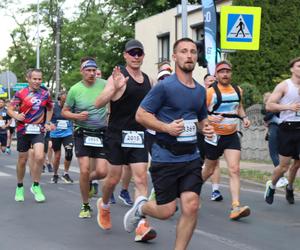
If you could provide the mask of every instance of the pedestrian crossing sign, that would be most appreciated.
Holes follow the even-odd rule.
[[[220,23],[221,29],[221,49],[238,50],[258,50],[259,48],[260,35],[261,15],[261,7],[230,6],[223,6],[221,9],[221,19]]]

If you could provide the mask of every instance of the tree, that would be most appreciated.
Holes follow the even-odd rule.
[[[300,26],[296,20],[300,20],[300,0],[291,0],[287,1],[283,0],[272,0],[268,1],[256,0],[233,0],[233,5],[250,6],[258,6],[262,7],[261,33],[260,46],[259,51],[237,51],[236,53],[228,55],[230,60],[234,66],[234,82],[241,83],[247,82],[254,86],[256,86],[260,93],[272,90],[277,83],[278,83],[289,76],[288,62],[293,58],[299,56],[300,46]]]

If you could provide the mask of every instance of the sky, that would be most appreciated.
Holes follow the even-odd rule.
[[[8,49],[12,44],[12,40],[10,36],[10,34],[17,26],[13,18],[6,15],[4,10],[0,9],[1,22],[0,29],[0,60],[1,60],[6,57],[6,52]],[[67,0],[65,4],[63,5],[64,13],[68,14],[68,12],[71,13],[71,8],[70,6],[74,7],[74,0]],[[37,0],[19,0],[21,4],[18,4],[18,7],[23,7],[32,3],[37,3]],[[22,20],[22,16],[19,16],[18,19],[19,21]],[[39,0],[40,2],[43,0]]]

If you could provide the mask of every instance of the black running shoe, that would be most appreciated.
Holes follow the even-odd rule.
[[[53,175],[53,177],[51,179],[51,183],[53,183],[57,184],[58,182],[59,176],[57,175]]]
[[[67,174],[65,174],[61,177],[64,182],[68,184],[74,183],[72,182],[74,181],[70,178],[69,174],[65,173]]]
[[[294,194],[293,189],[288,189],[288,185],[286,185],[286,200],[287,200],[289,204],[294,204],[295,200],[294,202]]]
[[[267,180],[266,187],[266,188],[264,196],[265,201],[269,204],[272,204],[274,199],[275,189],[272,189],[270,186],[272,182],[271,181],[270,179],[268,182]]]

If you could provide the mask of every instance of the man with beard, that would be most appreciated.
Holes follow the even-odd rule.
[[[94,58],[90,57],[85,57],[81,59],[80,72],[82,76],[82,80],[72,86],[68,93],[66,101],[62,110],[62,116],[69,120],[74,120],[74,136],[75,154],[78,159],[80,170],[80,186],[82,202],[79,218],[90,218],[92,210],[89,204],[89,195],[90,181],[94,179],[101,179],[105,177],[107,173],[107,166],[106,157],[103,146],[103,141],[106,124],[106,108],[96,108],[94,105],[96,98],[103,90],[106,84],[106,81],[102,79],[96,79],[96,71],[98,67]],[[91,158],[95,159],[95,170],[90,173],[90,160]]]
[[[208,138],[214,133],[212,127],[208,125],[207,116],[207,110],[205,100],[205,89],[192,78],[192,74],[197,60],[197,47],[193,40],[187,38],[183,38],[175,42],[173,49],[173,59],[175,62],[175,74],[172,75],[157,83],[142,102],[136,114],[136,118],[138,122],[147,128],[156,131],[154,142],[151,149],[152,153],[152,158],[150,170],[152,180],[156,196],[156,200],[147,201],[147,197],[139,196],[136,200],[132,208],[127,212],[124,218],[124,227],[127,232],[132,232],[140,222],[143,217],[148,216],[164,220],[169,218],[176,212],[176,199],[180,197],[181,215],[177,224],[176,235],[175,249],[186,249],[192,235],[197,222],[198,212],[200,201],[199,196],[202,184],[201,171],[202,163],[197,145],[197,125]]]
[[[213,140],[209,140],[205,139],[205,167],[202,172],[203,180],[206,181],[213,173],[218,164],[219,159],[223,154],[227,164],[230,178],[229,179],[232,202],[232,207],[229,218],[233,220],[237,220],[250,214],[250,208],[247,206],[240,206],[240,177],[239,173],[240,169],[240,162],[241,146],[239,137],[237,131],[237,127],[240,119],[241,119],[245,128],[250,127],[250,122],[245,113],[241,100],[241,89],[237,86],[231,84],[232,74],[232,67],[230,63],[226,61],[221,61],[216,66],[216,73],[217,83],[207,90],[207,103],[209,114],[209,118],[210,124],[214,127],[215,133]]]

